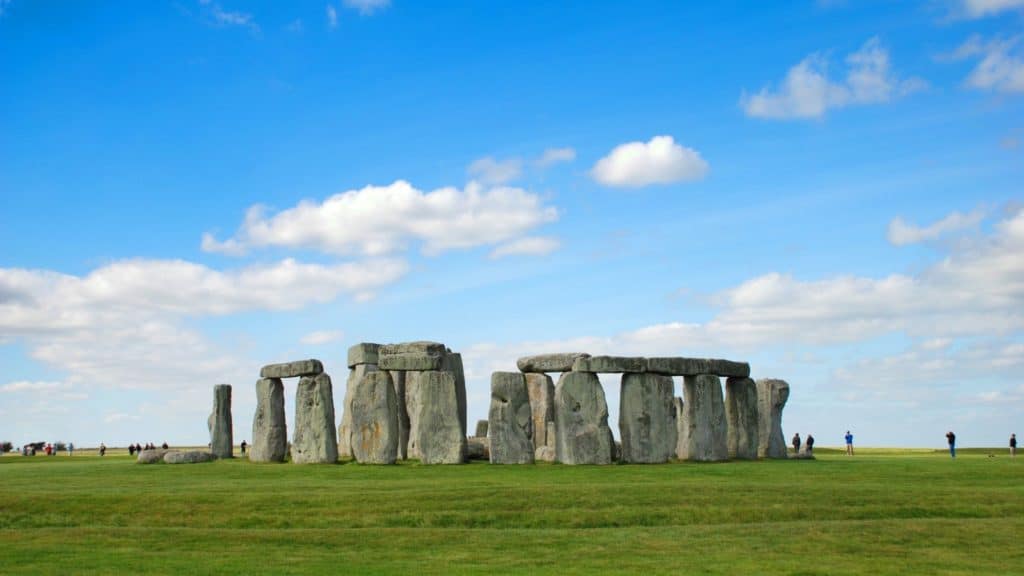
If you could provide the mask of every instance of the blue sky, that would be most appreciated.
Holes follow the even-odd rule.
[[[378,0],[279,3],[220,0],[139,3],[0,0],[0,394],[0,437],[16,442],[65,439],[81,444],[143,442],[204,443],[213,383],[234,384],[235,440],[249,437],[258,369],[268,362],[320,357],[333,377],[340,418],[347,346],[362,341],[439,340],[465,355],[472,420],[486,417],[491,371],[513,369],[516,356],[554,351],[723,357],[751,361],[753,376],[785,378],[793,388],[783,427],[837,445],[847,428],[868,445],[941,446],[949,428],[967,445],[1000,445],[1020,427],[1024,396],[1024,165],[1024,2],[1018,0],[744,3],[433,3]],[[603,378],[616,428],[619,379]]]

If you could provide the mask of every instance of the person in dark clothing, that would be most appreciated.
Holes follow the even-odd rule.
[[[806,441],[806,451],[809,455],[813,453],[814,438],[812,434],[808,434]]]
[[[1012,433],[1009,440],[1010,452],[1011,457],[1015,457],[1016,453],[1017,445],[1017,441],[1015,433]]]
[[[130,456],[134,456],[135,452],[135,448],[134,444],[130,444],[128,448],[129,450],[129,454]]]
[[[99,453],[101,457],[106,455],[105,454],[107,449],[105,445],[102,442],[99,448]]]
[[[794,451],[794,453],[799,454],[800,451],[801,441],[799,433],[795,433],[792,439],[792,444]]]
[[[245,440],[243,440],[240,445],[241,453],[244,454],[246,453],[247,443]]]
[[[162,445],[162,449],[166,449],[165,450],[169,448],[168,444],[165,441]]]
[[[947,431],[946,437],[949,447],[951,458],[955,458],[955,445],[956,435],[951,431]]]

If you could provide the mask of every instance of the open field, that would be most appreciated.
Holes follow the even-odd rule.
[[[258,465],[239,460],[196,465],[137,465],[127,456],[0,457],[0,574],[208,573],[271,574],[328,573],[519,573],[878,574],[1024,574],[1024,456],[1012,461],[1004,449],[966,450],[953,462],[944,451],[861,450],[853,459],[822,449],[817,460],[593,467],[468,465],[427,467],[409,463],[393,467]]]

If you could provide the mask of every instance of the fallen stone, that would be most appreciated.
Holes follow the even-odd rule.
[[[416,413],[410,412],[410,457],[418,457],[423,464],[456,464],[464,462],[466,451],[466,438],[459,421],[458,406],[458,396],[455,379],[452,373],[447,371],[426,371],[407,375],[407,402],[412,397],[410,406]]]
[[[140,452],[137,458],[137,463],[142,464],[154,464],[163,462],[164,456],[170,451],[166,449],[148,449]]]
[[[759,438],[758,395],[756,383],[749,378],[730,377],[726,381],[726,397],[727,443],[729,458],[753,460],[758,458]]]
[[[583,358],[590,357],[589,353],[565,353],[545,354],[522,357],[517,360],[517,366],[520,371],[526,373],[530,373],[567,372],[572,370],[574,362],[578,358]]]
[[[283,384],[279,378],[261,378],[256,385],[257,405],[253,423],[252,444],[249,454],[250,461],[261,462],[283,462],[287,454],[288,446],[286,422],[285,418]]]
[[[338,451],[339,457],[347,459],[353,457],[352,449],[350,441],[352,432],[351,426],[353,413],[352,404],[353,394],[357,384],[366,374],[377,371],[378,367],[373,364],[358,364],[350,369],[348,378],[346,382],[346,390],[342,407],[342,416],[338,431]]]
[[[438,370],[442,369],[448,352],[447,348],[442,344],[434,342],[421,341],[416,342],[382,345],[378,351],[378,365],[381,370],[421,371]]]
[[[321,361],[314,359],[310,359],[284,363],[267,365],[262,368],[260,372],[261,378],[284,378],[308,376],[314,376],[323,372],[323,367]]]
[[[467,439],[467,460],[489,460],[490,456],[489,445],[489,440],[485,437],[472,437]]]
[[[534,449],[545,447],[555,448],[556,440],[553,432],[555,419],[554,406],[554,384],[551,377],[543,373],[526,373],[525,378],[530,404],[533,426],[533,439]]]
[[[758,457],[773,459],[787,459],[787,446],[781,425],[783,409],[789,397],[790,387],[786,381],[775,379],[761,379],[756,382],[758,398],[759,438]]]
[[[488,420],[478,420],[475,431],[474,437],[478,438],[482,438],[487,437],[489,426]]]
[[[366,374],[356,384],[352,400],[353,407],[351,446],[355,460],[361,463],[376,464],[392,464],[396,462],[400,435],[398,417],[398,403],[390,373],[383,371],[374,371]]]
[[[397,401],[399,432],[399,440],[397,449],[396,458],[402,460],[406,460],[410,425],[406,402],[406,372],[402,371],[389,371],[395,391]]]
[[[597,356],[590,357],[580,357],[575,360],[573,364],[572,371],[576,372],[597,373],[642,373],[646,371],[646,359],[641,357]]]
[[[489,413],[490,462],[494,464],[530,464],[534,463],[533,423],[529,397],[524,374],[517,372],[493,372],[491,379],[491,399]]]
[[[680,397],[674,397],[674,410],[676,415],[677,435],[677,440],[675,452],[675,457],[680,460],[687,460],[689,456],[689,425],[686,419],[685,406],[683,399]]]
[[[689,430],[687,452],[687,459],[693,461],[723,461],[728,459],[727,428],[721,384],[718,376],[704,374],[684,377],[684,391],[685,397],[684,410]]]
[[[208,419],[208,425],[211,441],[210,441],[212,453],[219,458],[233,458],[233,431],[231,407],[231,386],[227,384],[214,385],[214,397],[213,410]]]
[[[694,376],[704,374],[709,374],[724,377],[748,377],[750,373],[750,368],[748,363],[716,359],[708,359],[673,357],[656,357],[647,359],[647,371],[672,376]]]
[[[168,464],[186,464],[210,462],[216,459],[215,455],[209,452],[199,451],[168,451],[164,456],[163,461]]]
[[[597,375],[593,373],[575,371],[562,374],[555,389],[556,447],[556,457],[558,461],[568,465],[587,464],[611,464],[613,455],[613,436],[607,423],[608,411],[604,393]]]
[[[338,454],[332,386],[330,376],[322,373],[314,377],[307,376],[300,379],[296,389],[295,414],[295,430],[291,450],[291,461],[296,464],[321,463],[335,463],[338,459]]]
[[[674,404],[674,384],[672,378],[664,375],[627,373],[623,375],[621,382],[619,423],[621,443],[621,461],[628,463],[665,463],[675,455],[678,432]]]
[[[371,343],[359,343],[348,348],[347,357],[347,366],[351,369],[358,365],[369,364],[378,364],[378,354],[381,344]]]

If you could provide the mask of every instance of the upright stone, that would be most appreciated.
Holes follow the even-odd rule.
[[[525,376],[527,389],[529,396],[533,425],[533,441],[536,459],[550,461],[554,459],[556,440],[554,432],[555,413],[554,408],[554,383],[549,375],[541,373],[527,373]],[[549,450],[540,450],[543,448],[549,448]],[[549,427],[552,433],[549,434]]]
[[[416,414],[410,414],[410,452],[415,453],[423,464],[457,464],[465,462],[466,450],[466,437],[459,421],[459,405],[455,379],[452,373],[447,371],[424,371],[416,374],[414,389],[407,388],[407,396],[411,390],[415,396]]]
[[[621,443],[621,461],[628,463],[665,463],[675,454],[678,434],[673,400],[674,386],[672,378],[668,376],[645,373],[625,373],[621,379],[619,424]]]
[[[353,455],[356,461],[363,463],[378,464],[394,464],[397,458],[400,433],[398,418],[398,402],[391,376],[387,371],[373,371],[366,374],[356,383],[351,405],[353,410],[351,444]]]
[[[781,425],[783,409],[789,397],[790,387],[786,381],[774,379],[764,379],[756,381],[758,396],[759,441],[758,456],[762,458],[787,459],[787,449],[786,442]]]
[[[402,460],[407,460],[407,450],[409,438],[409,428],[410,424],[406,401],[406,372],[402,371],[389,371],[396,395],[398,415],[399,435],[396,457]]]
[[[686,417],[684,400],[680,397],[675,397],[673,402],[677,428],[677,439],[675,451],[675,457],[680,460],[687,460],[689,457],[689,425]]]
[[[726,380],[726,414],[728,426],[727,443],[729,457],[737,459],[757,459],[759,446],[758,392],[755,382],[749,378],[731,377]]]
[[[491,397],[488,430],[490,445],[490,462],[494,464],[530,464],[534,463],[533,422],[530,402],[525,378],[521,372],[493,372],[491,379]]]
[[[449,352],[446,355],[442,370],[451,371],[455,382],[457,396],[459,421],[463,436],[466,436],[468,431],[467,414],[467,400],[466,385],[463,364],[461,354]]]
[[[218,458],[233,458],[233,429],[231,407],[231,386],[227,384],[219,384],[214,386],[214,397],[213,410],[208,419],[208,426],[210,434],[211,451]]]
[[[335,463],[338,459],[338,453],[331,379],[327,374],[322,373],[313,377],[304,377],[300,379],[296,392],[295,431],[292,446],[292,462],[297,464],[316,463]]]
[[[346,390],[342,407],[342,416],[338,431],[338,453],[341,458],[352,458],[353,454],[350,441],[352,433],[352,419],[353,415],[352,400],[356,385],[366,374],[377,371],[378,367],[374,364],[357,364],[350,369],[348,378],[346,382]]]
[[[287,454],[288,446],[288,440],[284,406],[284,387],[280,378],[263,378],[257,381],[256,387],[257,405],[253,421],[252,444],[249,454],[249,460],[257,462],[283,462]]]
[[[478,420],[476,426],[475,430],[474,437],[481,438],[487,437],[488,433],[489,425],[489,420]]]
[[[727,428],[721,384],[718,376],[711,375],[684,376],[685,411],[689,432],[687,451],[688,459],[692,461],[722,461],[728,459]]]
[[[607,422],[608,412],[605,396],[597,375],[589,372],[569,372],[561,374],[555,392],[556,444],[556,457],[559,462],[572,465],[581,464],[611,464],[613,455],[613,437]]]

